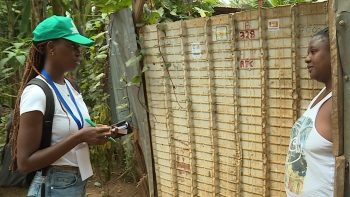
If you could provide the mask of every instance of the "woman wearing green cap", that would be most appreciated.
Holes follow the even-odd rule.
[[[81,52],[78,45],[91,46],[94,41],[80,35],[73,22],[70,18],[59,16],[53,16],[41,22],[34,31],[33,45],[30,49],[21,87],[18,94],[13,122],[13,127],[12,138],[13,148],[12,153],[14,161],[12,167],[14,166],[15,158],[17,158],[18,169],[23,173],[28,173],[49,166],[46,177],[41,177],[41,171],[37,171],[28,192],[28,196],[46,196],[55,197],[70,196],[74,197],[85,196],[87,178],[92,175],[91,164],[89,158],[89,152],[88,145],[101,145],[106,143],[110,134],[110,127],[92,127],[84,120],[90,118],[87,108],[81,96],[63,76],[66,72],[75,70],[79,65],[79,59]],[[46,97],[42,89],[38,86],[34,85],[26,86],[29,81],[35,77],[44,81],[49,85],[53,92],[55,103],[55,111],[52,126],[51,146],[47,148],[39,150],[40,141],[42,135],[43,119],[46,103]],[[45,195],[40,194],[43,190]]]

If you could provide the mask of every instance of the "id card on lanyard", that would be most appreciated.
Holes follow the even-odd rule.
[[[42,70],[42,75],[47,79],[50,85],[54,90],[59,99],[64,107],[73,118],[77,125],[80,131],[84,126],[84,120],[82,114],[70,89],[68,85],[66,84],[68,90],[71,98],[78,112],[80,120],[76,117],[67,103],[62,96],[54,83],[52,79],[45,69]],[[76,152],[77,159],[80,173],[81,173],[82,179],[83,181],[89,177],[92,176],[93,172],[92,173],[92,168],[89,156],[89,150],[88,146],[84,145],[82,145]]]

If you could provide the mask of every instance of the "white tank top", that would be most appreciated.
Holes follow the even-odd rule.
[[[335,156],[332,153],[333,143],[327,140],[320,135],[316,129],[315,122],[316,117],[320,108],[328,99],[332,97],[332,92],[331,92],[311,109],[311,107],[315,101],[325,89],[324,87],[317,96],[311,102],[307,110],[303,115],[293,126],[290,137],[290,142],[286,162],[284,184],[286,191],[288,197],[329,197],[333,196],[334,184]]]

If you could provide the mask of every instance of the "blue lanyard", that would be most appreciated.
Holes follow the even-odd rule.
[[[68,90],[71,98],[79,114],[81,120],[80,122],[76,116],[75,116],[66,102],[55,85],[52,79],[49,75],[45,69],[42,70],[42,75],[46,78],[51,86],[54,90],[59,99],[62,103],[65,108],[73,118],[77,125],[79,129],[79,130],[83,128],[84,124],[84,120],[80,111],[77,105],[74,97],[68,85],[66,84]]]

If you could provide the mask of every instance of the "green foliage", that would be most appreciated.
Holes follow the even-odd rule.
[[[155,0],[150,4],[145,4],[143,12],[143,19],[146,24],[152,24],[164,22],[168,22],[180,20],[184,20],[193,18],[210,16],[214,13],[213,7],[218,3],[214,0],[192,1],[165,0]]]
[[[125,169],[123,174],[124,179],[123,177],[124,182],[135,182],[137,181],[135,176],[136,170],[136,168],[134,164],[133,154],[133,150],[129,149],[126,144],[131,139],[132,135],[129,135],[127,139],[125,140],[123,144],[124,144],[124,149],[126,153],[125,155],[126,155],[124,160],[125,164]]]
[[[230,3],[228,4],[222,1],[219,3],[225,6],[230,6],[234,7],[241,8],[244,10],[257,9],[259,6],[259,0],[230,0]],[[307,2],[314,2],[318,0],[263,0],[263,7],[267,8],[274,7],[282,5],[286,5],[298,3]]]
[[[4,0],[0,5],[0,77],[0,92],[3,94],[0,94],[0,104],[5,104],[9,105],[13,108],[16,99],[17,91],[19,87],[21,79],[20,77],[23,72],[28,46],[29,45],[25,42],[29,39],[20,39],[29,34],[30,30],[30,3],[28,4],[29,1],[24,0],[14,1],[8,0]]]
[[[16,98],[17,90],[19,87],[21,79],[20,78],[23,72],[27,54],[28,53],[29,45],[27,41],[29,39],[17,39],[12,43],[8,40],[4,40],[3,47],[7,46],[0,52],[0,57],[3,57],[0,61],[0,92],[3,92],[0,95],[0,104],[7,104],[13,107],[15,96]]]
[[[5,126],[6,122],[6,116],[2,116],[1,118],[0,116],[0,148],[4,146],[6,141],[6,130]]]
[[[98,1],[97,1],[93,4],[97,7],[100,8],[100,11],[105,14],[110,14],[122,9],[126,8],[131,7],[132,3],[132,0],[100,0]]]

